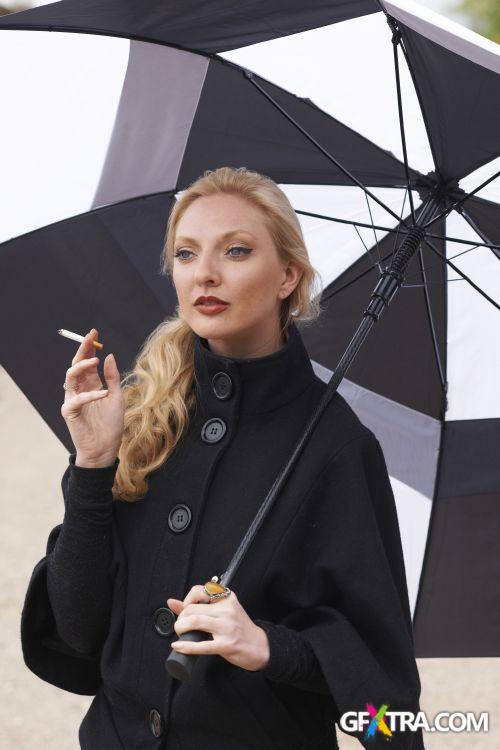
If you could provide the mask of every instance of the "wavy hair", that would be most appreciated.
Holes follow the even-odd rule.
[[[120,460],[113,485],[113,497],[130,502],[141,499],[148,490],[147,476],[166,461],[184,435],[196,406],[196,393],[194,385],[194,355],[195,333],[181,317],[177,306],[175,315],[165,319],[149,334],[135,359],[131,369],[120,379],[125,405],[125,428],[118,456]],[[169,214],[159,273],[165,276],[172,275],[174,243],[178,222],[188,207],[199,198],[221,193],[239,196],[261,211],[263,220],[282,259],[295,261],[303,272],[295,289],[282,303],[280,314],[281,333],[285,334],[292,319],[301,326],[314,321],[321,313],[320,300],[323,289],[320,276],[311,264],[298,218],[286,195],[271,178],[243,167],[233,168],[224,166],[213,170],[207,170],[181,193]]]

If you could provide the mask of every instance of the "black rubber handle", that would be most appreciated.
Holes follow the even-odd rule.
[[[198,658],[198,654],[190,654],[180,653],[171,648],[171,652],[165,661],[165,667],[167,672],[173,677],[179,680],[184,680],[190,677],[194,666]],[[205,631],[194,630],[183,633],[177,640],[184,641],[201,641],[213,639],[212,635]]]

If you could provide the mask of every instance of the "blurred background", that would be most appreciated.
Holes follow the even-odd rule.
[[[34,565],[43,557],[48,532],[63,519],[63,504],[60,481],[67,464],[67,452],[9,376],[0,365],[0,474],[2,525],[0,598],[4,622],[1,633],[4,678],[1,684],[4,699],[0,702],[0,746],[6,750],[21,747],[36,750],[47,747],[51,750],[78,750],[78,727],[92,699],[62,691],[40,680],[24,666],[20,644],[20,615],[27,585]],[[489,711],[489,733],[423,733],[427,750],[498,750],[500,743],[500,659],[455,659],[418,659],[418,665],[422,683],[421,707],[430,721],[438,711]],[[500,43],[500,0],[418,0],[424,5]],[[0,15],[17,12],[46,2],[10,2],[3,0],[0,4]],[[341,750],[359,748],[360,744],[338,731]],[[18,439],[22,434],[29,438],[22,442]],[[8,70],[2,70],[3,76],[9,76]]]

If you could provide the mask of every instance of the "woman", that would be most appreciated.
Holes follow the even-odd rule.
[[[337,392],[329,403],[291,475],[233,579],[229,595],[212,601],[203,584],[222,574],[327,386],[314,372],[297,327],[318,318],[317,276],[311,266],[297,217],[286,196],[272,180],[249,170],[224,168],[206,172],[183,193],[170,213],[161,271],[171,274],[178,298],[177,315],[161,323],[148,337],[132,369],[122,380],[112,353],[105,357],[103,369],[107,390],[103,389],[91,343],[99,332],[90,330],[67,371],[62,411],[75,446],[62,480],[65,520],[50,533],[46,554],[33,571],[23,611],[21,633],[26,665],[42,678],[66,690],[95,697],[80,727],[79,738],[83,750],[155,747],[175,750],[274,748],[337,748],[335,725],[347,711],[418,710],[420,686],[414,655],[406,580],[395,505],[380,444]],[[168,675],[164,663],[171,650],[198,655],[191,679],[181,682]],[[393,731],[392,748],[422,748],[421,733]],[[207,632],[206,641],[179,641],[178,636],[193,629]],[[362,727],[349,732],[367,746],[374,746]]]

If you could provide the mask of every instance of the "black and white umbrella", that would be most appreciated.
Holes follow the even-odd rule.
[[[0,346],[0,362],[69,451],[73,448],[60,412],[62,378],[75,346],[57,336],[59,327],[84,333],[94,325],[124,371],[150,331],[175,309],[176,297],[169,280],[159,275],[159,262],[168,214],[176,195],[205,170],[224,165],[247,167],[271,176],[284,189],[298,213],[312,260],[322,277],[324,314],[318,324],[302,333],[317,373],[327,381],[353,333],[384,266],[433,198],[435,209],[420,250],[411,261],[404,284],[356,358],[338,390],[382,442],[396,498],[413,614],[417,656],[500,656],[500,394],[500,185],[500,47],[411,2],[259,0],[250,3],[77,0],[64,0],[0,18],[3,110],[0,245],[1,312],[4,328]]]

